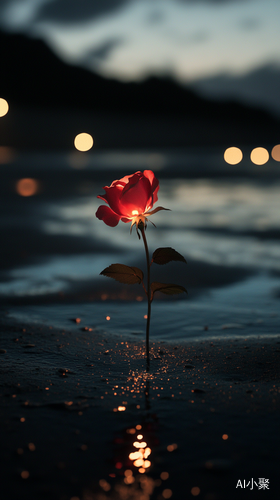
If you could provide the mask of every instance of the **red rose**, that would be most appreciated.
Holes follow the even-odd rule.
[[[132,221],[132,225],[136,224],[137,226],[141,219],[146,225],[146,217],[163,208],[160,207],[151,212],[149,212],[158,199],[157,194],[159,187],[159,181],[151,170],[146,170],[143,172],[138,171],[134,174],[123,177],[122,179],[113,181],[111,185],[103,188],[107,193],[103,196],[97,196],[106,202],[110,206],[101,205],[98,209],[96,213],[97,218],[104,221],[107,225],[113,227],[117,225],[120,220],[127,223]]]

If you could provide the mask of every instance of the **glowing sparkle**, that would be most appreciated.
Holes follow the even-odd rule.
[[[133,443],[133,446],[136,448],[144,448],[148,445],[147,444],[146,442],[137,442],[137,441]]]
[[[141,452],[133,452],[129,454],[129,459],[133,461],[134,460],[136,460],[142,457],[142,456]]]
[[[125,411],[126,409],[126,407],[124,406],[118,406],[118,411]]]

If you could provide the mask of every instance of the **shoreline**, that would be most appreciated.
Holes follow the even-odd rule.
[[[269,478],[269,489],[263,495],[267,498],[279,499],[279,445],[280,339],[234,339],[183,343],[151,342],[151,371],[147,374],[145,369],[144,342],[112,339],[109,335],[86,331],[76,333],[47,326],[23,324],[3,317],[0,325],[1,395],[3,474],[3,500],[29,500],[34,498],[58,500],[99,500],[112,499],[151,500],[200,498],[206,500],[237,499],[241,494],[249,499],[259,498],[258,478]],[[140,426],[143,437],[151,451],[147,460],[152,464],[141,473],[129,458],[137,431],[136,426]],[[251,491],[248,487],[235,489],[239,480],[248,482],[253,478],[255,482]]]

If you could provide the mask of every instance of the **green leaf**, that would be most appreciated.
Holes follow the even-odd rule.
[[[132,267],[120,264],[113,264],[103,270],[100,274],[108,277],[112,278],[121,283],[128,284],[136,284],[136,283],[140,284],[143,280],[143,273],[140,269],[136,267]]]
[[[165,294],[171,295],[176,294],[185,293],[183,292],[188,293],[186,289],[182,286],[174,284],[168,284],[156,282],[151,283],[152,296],[155,292],[159,291]]]
[[[159,248],[154,251],[152,259],[152,262],[154,262],[157,264],[162,265],[167,263],[171,261],[177,261],[186,262],[185,258],[179,253],[177,251],[170,247],[162,247],[164,248]]]

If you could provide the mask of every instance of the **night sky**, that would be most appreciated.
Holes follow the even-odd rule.
[[[171,75],[184,84],[189,84],[207,96],[222,97],[237,97],[241,100],[260,105],[276,113],[280,113],[280,99],[278,95],[280,76],[279,22],[280,14],[280,4],[278,0],[198,0],[104,0],[100,2],[89,0],[2,0],[0,4],[0,25],[2,29],[16,33],[23,33],[43,39],[57,55],[67,62],[86,67],[106,77],[111,77],[126,81],[142,80],[150,75]]]

